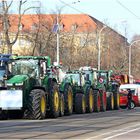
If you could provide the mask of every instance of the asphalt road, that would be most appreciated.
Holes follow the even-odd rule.
[[[52,139],[71,139],[71,140],[75,139],[82,140],[82,139],[89,140],[131,140],[140,139],[140,108],[136,108],[133,110],[118,110],[95,113],[80,115],[74,114],[70,116],[66,116],[55,119],[35,120],[14,120],[16,119],[10,120],[1,120],[0,123],[0,139],[47,139],[45,140]]]

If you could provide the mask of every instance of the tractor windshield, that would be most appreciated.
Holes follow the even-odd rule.
[[[6,69],[5,63],[4,62],[0,62],[0,80],[3,80],[3,77],[5,73]]]
[[[5,70],[0,69],[0,80],[3,80],[3,77],[5,73]]]
[[[100,77],[104,79],[106,79],[107,75],[107,73],[100,73]]]
[[[12,63],[12,67],[11,71],[13,75],[20,75],[24,74],[25,75],[29,75],[35,77],[33,76],[37,76],[37,65],[38,61],[36,60],[17,60],[13,62]]]
[[[67,74],[67,77],[71,77],[74,84],[76,84],[80,86],[80,74],[72,73],[71,74]]]

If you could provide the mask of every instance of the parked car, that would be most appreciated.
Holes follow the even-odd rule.
[[[130,89],[132,94],[132,97],[131,108],[133,108],[137,106],[140,106],[140,85],[136,84],[123,84],[125,85],[121,85],[119,89],[120,97],[120,107],[122,108],[126,108],[128,103],[127,94],[128,94],[127,90]]]

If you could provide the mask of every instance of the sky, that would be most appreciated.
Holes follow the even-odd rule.
[[[58,9],[62,8],[61,13],[66,14],[87,14],[92,16],[102,22],[108,25],[129,39],[127,40],[130,41],[135,34],[139,34],[140,36],[140,0],[27,0],[30,1],[32,5],[36,6],[41,5],[42,9],[41,7],[42,14],[43,13],[49,14],[52,13]]]

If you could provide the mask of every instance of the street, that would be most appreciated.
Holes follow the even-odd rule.
[[[0,123],[0,139],[75,139],[96,140],[123,140],[128,139],[126,140],[139,139],[140,137],[140,108],[136,108],[133,110],[122,109],[118,110],[110,111],[96,113],[88,114],[74,114],[70,116],[68,116],[60,117],[56,119],[34,120],[13,119],[7,120],[1,120]]]

